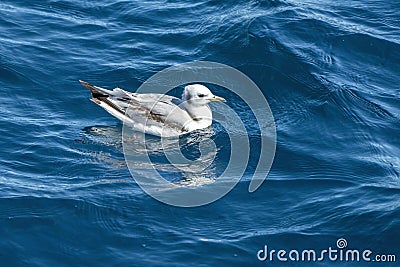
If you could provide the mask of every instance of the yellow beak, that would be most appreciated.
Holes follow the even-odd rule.
[[[225,102],[227,101],[223,98],[218,96],[214,96],[209,100],[212,101],[216,101]]]

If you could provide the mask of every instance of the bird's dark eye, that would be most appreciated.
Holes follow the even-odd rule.
[[[205,97],[207,95],[203,94],[198,94],[198,97]]]

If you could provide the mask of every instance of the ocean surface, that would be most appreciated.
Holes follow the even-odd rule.
[[[397,266],[400,256],[400,8],[399,1],[268,0],[234,1],[201,0],[197,1],[133,1],[113,0],[81,1],[75,0],[53,1],[1,0],[0,8],[0,266],[272,266]],[[277,133],[276,155],[268,178],[256,192],[248,193],[248,186],[258,158],[252,154],[246,174],[232,191],[215,203],[195,208],[179,208],[161,203],[143,192],[132,177],[125,162],[121,138],[122,124],[89,100],[91,94],[78,83],[79,79],[109,88],[119,87],[133,91],[154,74],[172,65],[199,60],[219,62],[236,68],[252,79],[263,92],[273,112]],[[396,255],[397,263],[340,262],[327,259],[319,262],[282,262],[276,259],[260,261],[256,254],[267,245],[269,250],[337,249],[338,238],[345,238],[350,249],[371,250],[374,254]],[[237,111],[257,146],[257,123],[234,99],[226,103]],[[211,135],[218,147],[228,147],[223,133],[216,124]],[[181,140],[188,154],[195,158],[199,150],[190,148],[195,137],[188,135]],[[221,154],[213,164],[214,169],[221,170],[226,164],[226,155]],[[164,173],[178,180],[183,179],[180,173],[162,169]],[[215,93],[227,97],[217,87]]]

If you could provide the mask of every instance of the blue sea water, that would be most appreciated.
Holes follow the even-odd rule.
[[[234,1],[131,1],[115,0],[81,1],[73,0],[51,1],[1,0],[0,5],[0,233],[0,266],[7,266],[339,266],[398,266],[394,263],[342,262],[338,261],[302,262],[259,261],[256,253],[266,245],[271,249],[314,249],[318,251],[336,246],[338,238],[345,238],[352,249],[370,249],[374,254],[395,254],[400,261],[400,16],[399,1],[266,0]],[[248,193],[253,161],[239,184],[225,197],[211,204],[196,208],[179,208],[160,203],[143,192],[132,178],[124,160],[121,137],[122,123],[88,100],[89,92],[78,83],[79,78],[109,88],[119,87],[133,91],[152,75],[169,66],[195,60],[215,61],[235,67],[247,75],[259,86],[269,103],[274,116],[277,130],[277,147],[275,159],[268,178],[256,192]],[[228,103],[237,111],[250,129],[255,121],[234,102]],[[217,129],[214,134],[217,145],[223,147],[227,141]],[[257,131],[253,132],[253,144],[257,145]]]

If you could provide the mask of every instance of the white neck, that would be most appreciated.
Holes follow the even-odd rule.
[[[190,102],[184,102],[183,107],[188,113],[192,119],[188,126],[191,130],[206,128],[212,124],[212,114],[211,110],[208,105],[200,105],[202,106],[191,105]]]

